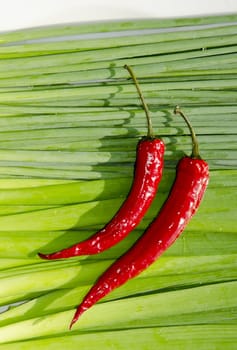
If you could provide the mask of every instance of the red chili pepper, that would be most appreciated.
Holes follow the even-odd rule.
[[[185,156],[178,162],[176,178],[168,198],[162,208],[159,214],[150,225],[143,235],[130,249],[130,250],[121,257],[105,271],[88,293],[78,308],[71,323],[70,328],[85,311],[110,292],[123,284],[130,279],[138,275],[153,263],[180,235],[198,208],[205,192],[209,179],[209,175],[208,164],[200,158],[198,150],[198,144],[193,130],[187,119],[177,106],[175,112],[180,114],[186,121],[191,131],[193,143],[193,151],[191,157]]]
[[[130,67],[124,66],[129,72],[135,84],[143,105],[146,114],[148,125],[148,131],[147,136],[140,140],[137,147],[137,156],[134,174],[134,180],[131,189],[127,198],[116,214],[107,225],[88,239],[78,243],[70,247],[54,253],[48,254],[39,253],[39,257],[46,259],[59,259],[82,255],[90,255],[99,253],[113,246],[127,236],[140,222],[150,206],[156,194],[162,175],[163,167],[164,145],[163,141],[155,138],[153,134],[149,112],[135,76]]]

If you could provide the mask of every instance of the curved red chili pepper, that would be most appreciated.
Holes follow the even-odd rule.
[[[121,257],[105,271],[88,293],[78,308],[71,323],[70,328],[85,311],[114,289],[122,285],[128,280],[138,275],[153,263],[180,235],[198,208],[205,192],[209,179],[209,174],[208,165],[204,160],[200,159],[196,137],[192,129],[193,143],[193,152],[191,157],[186,156],[180,160],[177,166],[177,173],[176,178],[169,196],[158,215],[150,225],[143,235],[130,249],[130,250]],[[182,115],[188,123],[186,118],[177,107],[176,112]]]
[[[164,145],[163,141],[153,137],[151,122],[148,109],[145,102],[135,77],[130,67],[126,66],[135,83],[143,104],[144,109],[146,113],[148,124],[148,135],[138,142],[133,184],[127,198],[116,214],[107,225],[88,239],[78,243],[70,247],[54,253],[48,254],[39,253],[39,257],[46,259],[59,259],[82,255],[90,255],[99,253],[111,247],[119,242],[129,234],[141,221],[151,204],[157,191],[160,180],[161,180],[164,162]]]

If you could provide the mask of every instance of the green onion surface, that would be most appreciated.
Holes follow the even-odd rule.
[[[127,349],[132,346],[138,350],[153,349],[236,349],[237,299],[237,233],[236,229],[237,145],[237,105],[236,100],[237,78],[237,14],[211,17],[106,22],[36,28],[0,34],[0,276],[1,280],[0,305],[9,308],[0,314],[0,349],[8,350],[55,349]],[[210,184],[200,209],[183,234],[167,252],[145,272],[105,298],[80,319],[72,332],[68,330],[69,323],[77,305],[101,273],[134,243],[155,216],[168,195],[175,176],[175,167],[180,157],[191,152],[189,130],[173,112],[175,105],[180,105],[189,117],[198,137],[202,156],[210,166]],[[116,246],[101,254],[58,261],[41,261],[36,252],[49,252],[64,248],[90,236],[110,219],[126,197],[132,182],[137,141],[146,133],[145,116],[134,86],[123,67],[126,63],[132,66],[138,78],[150,111],[155,132],[166,144],[164,175],[155,201],[138,228]]]

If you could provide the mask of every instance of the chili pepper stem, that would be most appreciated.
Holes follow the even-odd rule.
[[[125,65],[124,68],[127,69],[135,85],[140,98],[142,103],[143,108],[145,112],[147,120],[147,128],[148,126],[147,137],[150,138],[154,138],[154,133],[153,131],[151,119],[148,107],[145,101],[143,94],[141,90],[137,79],[132,69],[129,65]]]
[[[197,159],[201,159],[201,157],[199,151],[199,146],[198,142],[197,137],[191,124],[187,117],[182,111],[179,106],[176,106],[174,110],[175,115],[176,114],[179,114],[185,121],[190,131],[192,139],[192,149],[191,158]]]

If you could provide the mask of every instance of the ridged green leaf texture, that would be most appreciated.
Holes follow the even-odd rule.
[[[0,34],[0,284],[0,305],[9,309],[0,314],[0,350],[63,349],[128,349],[132,347],[138,350],[235,349],[237,341],[237,234],[236,226],[237,150],[237,44],[237,14],[232,15],[191,18],[106,22],[36,28]],[[173,113],[175,105],[180,105],[196,131],[202,156],[210,165],[210,183],[200,208],[182,235],[163,256],[139,276],[114,291],[83,315],[71,332],[68,327],[77,305],[102,272],[134,243],[158,212],[169,193],[175,176],[175,167],[180,157],[191,152],[191,141],[188,129],[181,118]],[[116,246],[98,255],[57,261],[44,261],[38,258],[37,252],[49,252],[64,248],[90,236],[111,218],[126,197],[132,182],[137,141],[146,133],[146,120],[135,88],[124,68],[124,64],[131,65],[139,81],[150,110],[155,134],[164,140],[166,146],[164,174],[155,201],[138,228]]]

